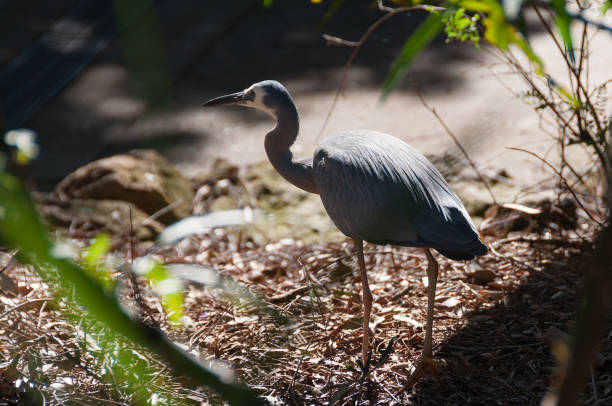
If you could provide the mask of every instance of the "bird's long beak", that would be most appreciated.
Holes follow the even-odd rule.
[[[244,91],[240,91],[242,92],[238,92],[222,96],[212,99],[202,104],[202,108],[203,107],[222,105],[243,105],[250,100]]]

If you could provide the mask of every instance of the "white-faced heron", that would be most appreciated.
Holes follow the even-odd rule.
[[[368,130],[346,131],[329,136],[316,148],[313,159],[296,159],[290,150],[299,132],[299,115],[289,92],[278,82],[269,80],[256,83],[243,91],[219,97],[206,102],[203,106],[236,105],[255,108],[266,112],[276,120],[276,127],[266,134],[264,144],[268,158],[279,174],[296,186],[308,192],[319,194],[327,213],[338,228],[354,241],[362,282],[364,314],[363,325],[362,362],[366,365],[369,345],[369,321],[372,303],[363,253],[363,240],[373,243],[424,248],[427,259],[428,294],[427,323],[421,362],[432,362],[432,327],[438,264],[429,249],[433,248],[445,257],[455,260],[469,260],[488,252],[463,205],[436,168],[421,154],[404,142],[390,135]]]

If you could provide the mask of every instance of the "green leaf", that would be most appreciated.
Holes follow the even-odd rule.
[[[573,47],[573,43],[571,35],[571,30],[570,26],[572,21],[572,19],[565,7],[565,0],[551,0],[551,6],[555,12],[556,16],[555,23],[560,32],[562,38],[567,52],[569,56],[571,62],[574,63],[575,59]]]
[[[383,86],[383,92],[382,99],[386,98],[392,90],[404,76],[407,68],[416,54],[420,51],[439,34],[444,25],[444,20],[452,17],[448,10],[442,13],[438,13],[430,14],[426,19],[408,39],[405,43],[400,54],[392,66]]]
[[[195,264],[181,263],[168,263],[165,267],[174,277],[186,282],[208,287],[220,289],[228,300],[239,308],[247,310],[252,310],[260,316],[269,316],[279,325],[289,325],[289,320],[281,314],[273,307],[269,306],[263,299],[256,295],[248,288],[240,284],[230,277],[219,273],[216,269],[209,266]]]
[[[612,7],[612,0],[609,0],[605,1],[601,8],[601,13],[602,15],[607,13]]]
[[[110,249],[111,239],[109,235],[102,233],[96,236],[93,243],[84,250],[82,256],[84,268],[89,271],[89,275],[96,279],[101,286],[108,292],[112,291],[114,284],[113,280],[111,278],[110,273],[105,264],[105,258]]]
[[[473,16],[468,15],[463,8],[456,9],[456,11],[449,19],[444,21],[445,25],[445,32],[448,40],[456,39],[462,42],[468,41],[472,42],[477,49],[479,48],[480,35],[476,24],[480,18],[480,15],[475,13]]]
[[[87,311],[83,314],[91,324],[101,322],[109,329],[111,337],[121,335],[137,344],[147,347],[152,351],[185,380],[192,384],[206,385],[217,392],[232,405],[263,405],[262,401],[250,393],[244,386],[232,381],[198,362],[165,337],[160,331],[133,320],[125,314],[114,296],[109,294],[82,269],[72,262],[52,255],[52,245],[48,239],[48,235],[41,223],[31,201],[18,181],[13,177],[5,173],[0,173],[0,243],[19,249],[18,257],[21,262],[35,266],[42,279],[47,281],[53,278],[51,268],[59,274],[62,287],[74,290],[74,299]],[[135,380],[129,384],[137,392],[143,389],[142,381]],[[126,359],[125,364],[132,363]]]
[[[482,12],[485,16],[483,23],[486,29],[484,37],[486,41],[498,47],[503,51],[507,51],[509,44],[516,44],[536,66],[536,70],[538,74],[543,74],[543,63],[539,57],[534,52],[528,42],[517,30],[512,24],[508,23],[503,9],[500,3],[495,0],[482,0],[480,1],[472,0],[458,2],[459,5],[467,10],[475,12],[475,11]]]
[[[466,1],[461,1],[457,2],[457,6],[472,11],[477,12],[481,12],[485,14],[490,13],[497,3],[493,2],[493,4],[486,0],[468,0]]]
[[[168,320],[175,325],[182,323],[183,311],[184,300],[182,292],[174,292],[163,296],[163,303],[164,307],[168,313],[167,316]]]
[[[142,275],[147,278],[152,285],[155,292],[161,297],[163,306],[167,313],[169,321],[176,325],[181,323],[183,312],[183,304],[184,300],[182,290],[182,283],[168,270],[166,266],[149,256],[139,258],[134,262],[133,267],[135,273]]]

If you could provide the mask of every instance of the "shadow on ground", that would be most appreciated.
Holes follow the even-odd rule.
[[[550,385],[555,366],[555,361],[546,338],[546,331],[552,327],[573,334],[574,320],[581,300],[582,280],[591,258],[590,248],[586,244],[571,254],[566,261],[550,259],[550,255],[542,255],[543,258],[527,258],[526,263],[532,264],[544,259],[541,270],[531,269],[524,283],[492,308],[474,312],[466,317],[464,326],[446,333],[448,337],[437,347],[436,358],[445,359],[448,364],[437,375],[426,377],[415,386],[413,396],[414,404],[438,404],[444,398],[444,404],[531,405],[539,404]],[[600,395],[609,391],[607,387],[612,377],[612,367],[609,361],[596,374],[597,389]],[[585,397],[588,404],[594,401],[592,388],[589,384]],[[555,250],[561,247],[541,244],[536,251]],[[601,351],[609,355],[610,348],[608,342]],[[517,261],[513,264],[517,270],[526,268]]]

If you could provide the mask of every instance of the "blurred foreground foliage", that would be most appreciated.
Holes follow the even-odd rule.
[[[75,322],[82,324],[84,333],[90,339],[81,341],[85,346],[82,350],[97,354],[97,371],[106,371],[108,379],[133,394],[132,401],[137,404],[147,404],[153,399],[163,399],[168,384],[167,375],[160,372],[170,367],[175,377],[194,387],[199,385],[208,386],[232,405],[255,404],[261,403],[246,388],[202,365],[165,337],[159,330],[143,325],[140,321],[130,318],[121,307],[113,293],[112,284],[101,261],[108,249],[108,238],[102,234],[83,253],[84,269],[62,256],[61,251],[49,239],[27,194],[16,177],[2,171],[0,175],[0,242],[4,245],[18,249],[17,256],[20,262],[32,265],[38,272],[44,282],[51,286],[57,298],[67,302],[67,316]],[[163,280],[164,270],[156,264],[148,270],[152,280]],[[164,360],[165,366],[152,367],[140,353],[154,354],[154,358]],[[179,300],[172,295],[174,302],[168,305],[174,308]]]

